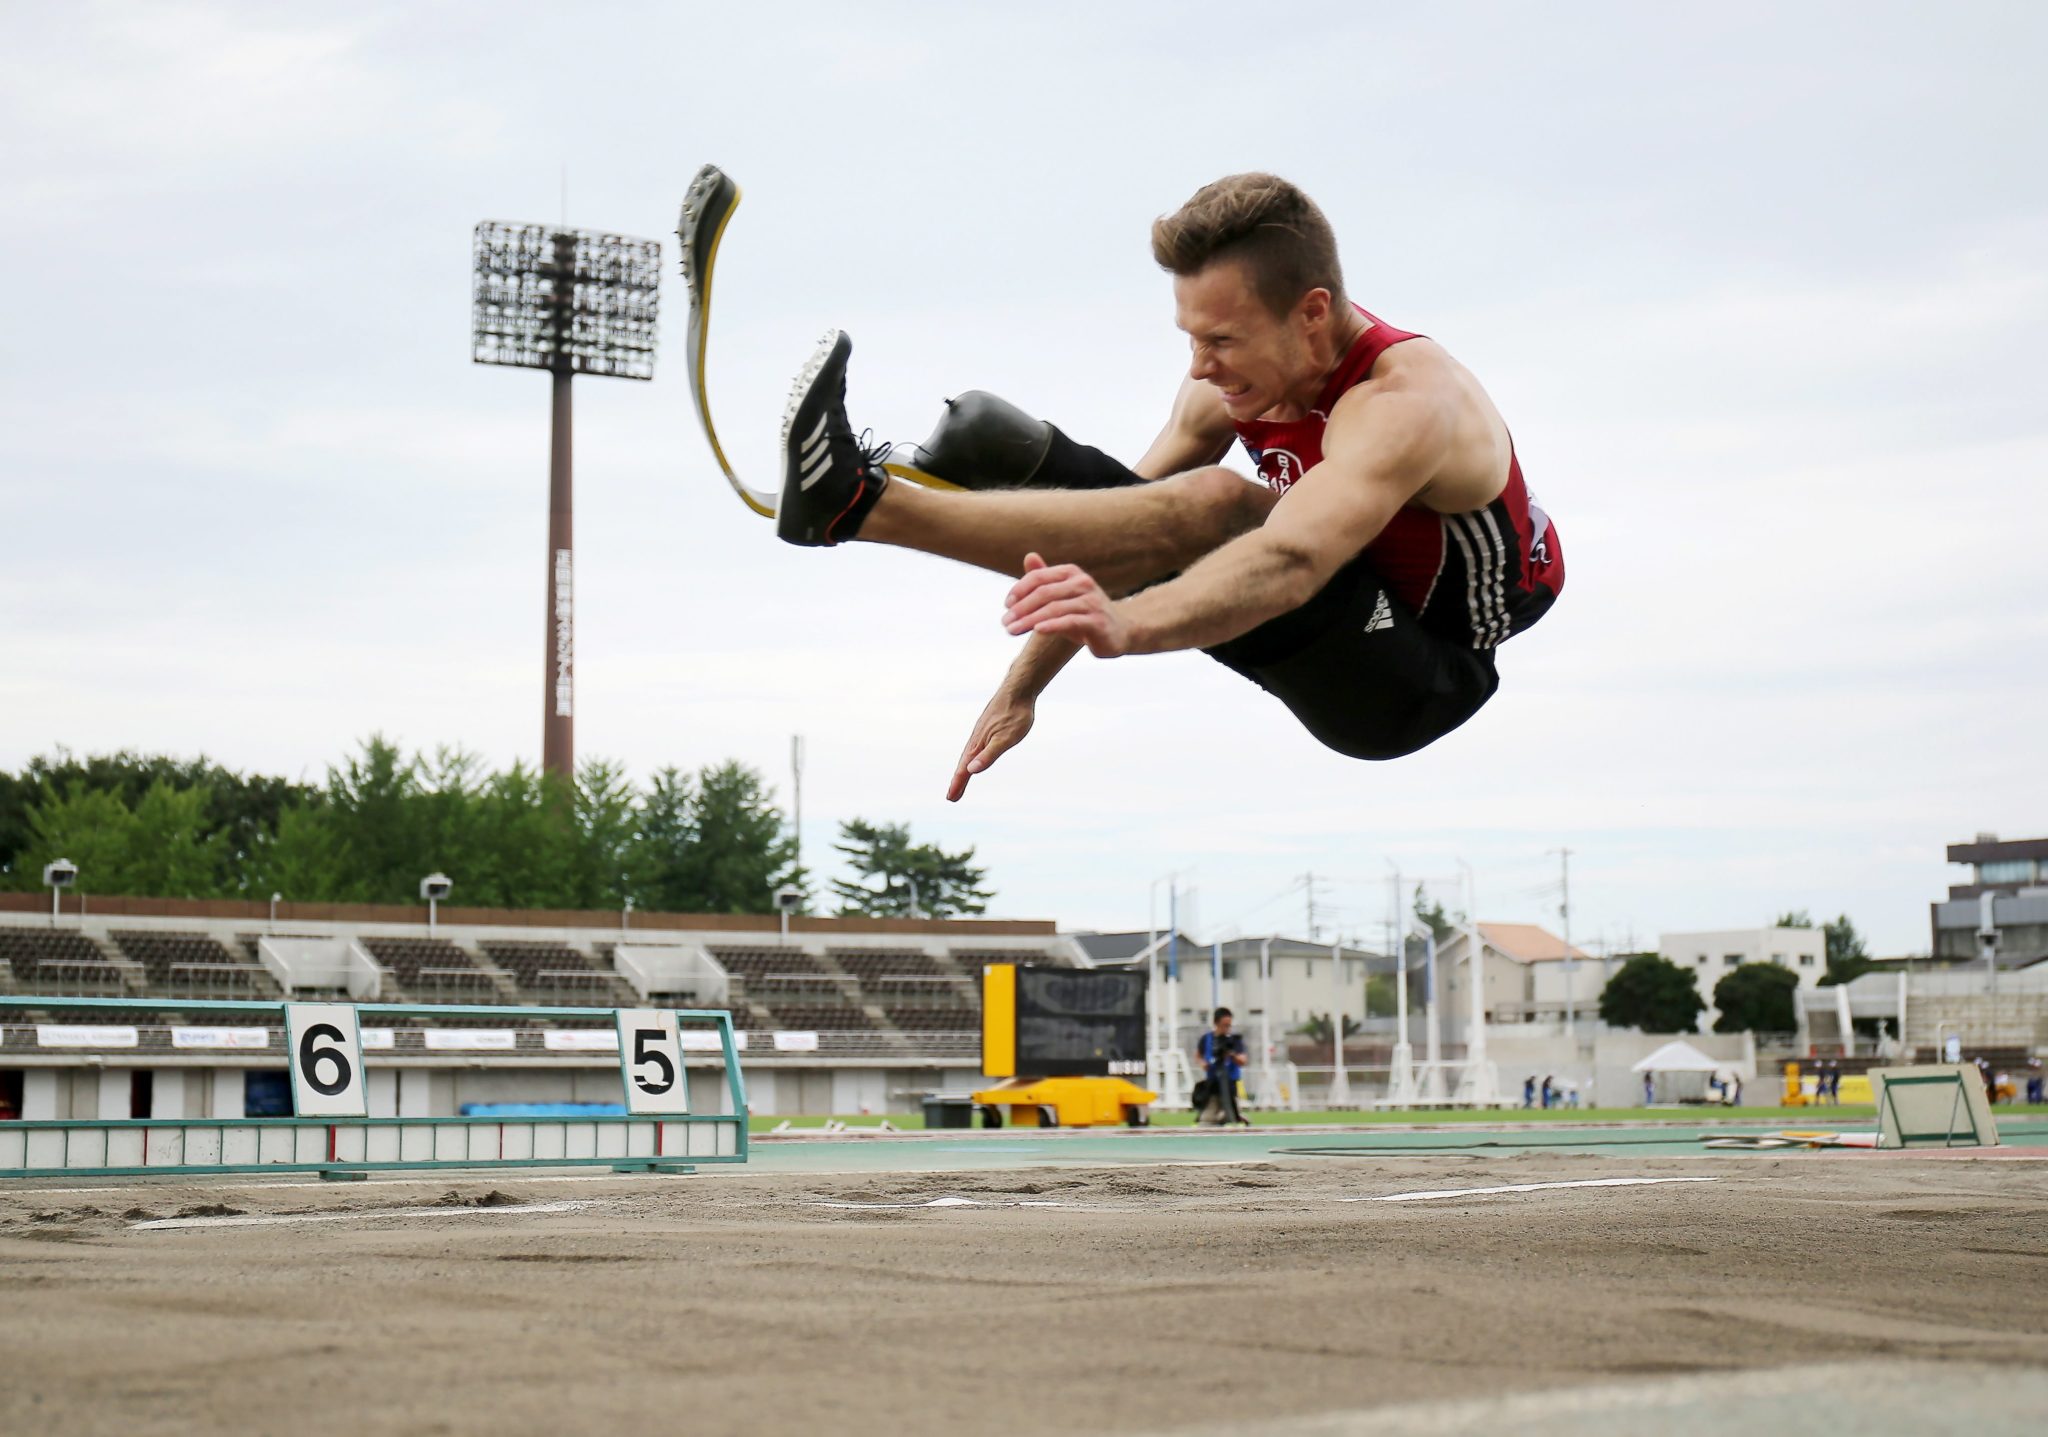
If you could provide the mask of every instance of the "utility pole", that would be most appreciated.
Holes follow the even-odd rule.
[[[791,832],[794,855],[793,866],[800,870],[802,834],[801,824],[804,753],[804,740],[802,735],[793,735],[791,739],[792,799],[792,815]]]
[[[1561,891],[1560,912],[1565,948],[1564,956],[1566,992],[1566,1036],[1568,1040],[1575,1039],[1575,960],[1572,946],[1569,895],[1569,861],[1572,851],[1567,846],[1554,851],[1560,856],[1561,870]]]
[[[1315,875],[1310,872],[1303,875],[1306,905],[1307,938],[1312,942],[1317,938],[1318,932],[1316,917],[1316,898]]]

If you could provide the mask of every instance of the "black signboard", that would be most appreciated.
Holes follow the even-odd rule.
[[[1019,966],[1016,971],[1016,1075],[1022,1077],[1067,1076],[1141,1076],[1145,1073],[1147,976],[1143,972]]]

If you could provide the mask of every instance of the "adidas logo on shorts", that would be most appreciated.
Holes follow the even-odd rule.
[[[1387,593],[1382,590],[1378,592],[1375,608],[1363,631],[1367,633],[1393,628],[1393,618]]]

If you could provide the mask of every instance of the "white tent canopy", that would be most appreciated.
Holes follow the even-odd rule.
[[[1712,1058],[1682,1040],[1676,1040],[1662,1046],[1634,1065],[1631,1070],[1636,1073],[1681,1072],[1714,1073],[1729,1065],[1723,1061]]]

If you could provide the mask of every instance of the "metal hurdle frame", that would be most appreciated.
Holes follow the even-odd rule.
[[[726,1010],[666,1009],[679,1021],[711,1021],[719,1035],[731,1113],[520,1117],[342,1117],[9,1120],[0,1123],[0,1178],[309,1173],[335,1179],[360,1179],[373,1172],[603,1166],[617,1171],[690,1172],[699,1163],[746,1163],[749,1148],[747,1102],[731,1016]],[[274,1016],[286,1031],[285,1066],[296,1078],[299,1058],[291,1049],[284,1017],[289,1001],[218,1001],[0,996],[0,1023],[34,1012],[103,1015],[176,1012],[180,1014],[257,1013]],[[378,1003],[352,1005],[359,1018],[426,1015],[447,1018],[590,1019],[618,1014],[614,1008]]]

